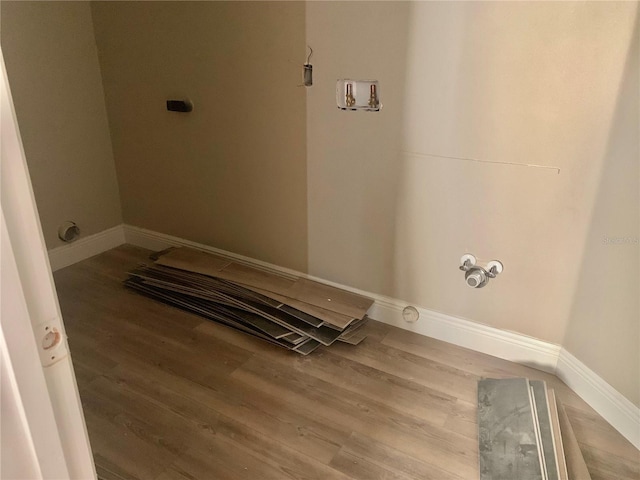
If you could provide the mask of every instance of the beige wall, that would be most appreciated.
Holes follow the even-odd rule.
[[[298,2],[93,2],[92,10],[102,72],[125,222],[214,246],[305,272],[307,268],[307,244],[305,90],[300,85],[305,54],[305,5]],[[194,112],[183,114],[165,111],[165,100],[185,97],[193,100]]]
[[[583,247],[602,166],[637,7],[635,3],[557,2],[417,2],[412,4],[377,2],[310,2],[307,7],[307,41],[314,49],[315,86],[308,91],[309,272],[314,275],[406,300],[421,306],[557,343],[563,340],[573,302],[573,295],[583,256]],[[337,78],[378,78],[384,107],[381,113],[343,112],[335,108],[334,89]],[[468,251],[485,260],[501,259],[505,272],[486,288],[477,291],[467,287],[458,268],[460,256]],[[463,161],[442,156],[560,167],[559,176],[554,170]]]
[[[309,230],[309,271],[314,275],[377,293],[395,293],[393,272],[398,240],[394,232],[399,186],[403,127],[404,93],[407,63],[407,34],[411,4],[404,2],[307,2],[307,43],[313,48],[314,86],[307,90],[307,174]],[[336,104],[336,79],[378,79],[381,86],[380,97],[383,107],[379,113],[339,111]]]
[[[638,16],[636,16],[635,36],[628,53],[624,81],[617,100],[617,107],[611,129],[596,200],[580,265],[580,273],[564,345],[569,351],[597,373],[631,401],[640,407],[640,275],[640,202],[639,185],[640,179],[639,116],[640,100],[638,91],[640,80],[638,59],[640,58],[638,30]]]
[[[51,248],[64,244],[57,236],[58,225],[68,220],[76,221],[80,227],[82,236],[93,234],[122,223],[120,204],[100,74],[89,5],[85,2],[18,2],[2,1],[0,5],[1,31],[1,43],[39,214],[47,247]]]

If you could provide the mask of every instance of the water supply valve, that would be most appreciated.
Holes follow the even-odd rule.
[[[501,262],[496,260],[489,261],[485,267],[477,265],[477,260],[474,255],[467,253],[462,256],[461,261],[460,270],[465,271],[465,281],[470,288],[481,288],[487,285],[490,279],[495,277],[503,271],[503,266]]]

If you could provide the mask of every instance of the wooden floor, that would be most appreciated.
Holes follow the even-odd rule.
[[[149,252],[132,246],[123,246],[54,273],[99,478],[108,479],[166,480],[171,479],[319,479],[398,479],[479,479],[476,422],[476,383],[479,378],[521,376],[544,380],[555,388],[568,413],[593,479],[636,480],[640,478],[639,452],[561,382],[552,375],[375,322],[371,326],[372,335],[357,347],[341,344],[318,350],[306,358],[124,289],[121,284],[127,270],[146,260]]]

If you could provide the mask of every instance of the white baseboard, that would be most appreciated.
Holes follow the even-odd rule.
[[[640,408],[635,405],[563,347],[560,352],[556,372],[557,376],[595,410],[611,425],[637,448],[640,450]]]
[[[125,234],[123,225],[118,225],[109,229],[103,231],[77,240],[77,241],[54,248],[48,251],[49,260],[52,271],[55,271],[91,257],[125,243]]]
[[[187,241],[179,238],[142,228],[124,224],[123,226],[126,243],[143,248],[155,251],[159,251],[172,246],[187,246]]]
[[[402,316],[402,310],[408,304],[398,300],[374,295],[376,301],[370,312],[371,317],[388,324],[479,352],[548,372],[554,373],[561,347],[557,345],[518,333],[502,330],[475,322],[427,309],[416,307],[420,315],[418,321],[414,323],[407,323]]]
[[[396,299],[379,295],[331,282],[286,268],[180,238],[124,224],[123,229],[126,243],[153,250],[159,250],[172,246],[187,246],[214,253],[266,270],[293,276],[300,276],[372,298],[376,301],[369,312],[372,318],[397,327],[473,350],[556,374],[562,380],[637,448],[640,448],[640,410],[590,369],[560,346],[514,332],[510,332],[423,308],[418,308],[420,319],[415,323],[408,323],[402,319],[402,310],[408,304]]]

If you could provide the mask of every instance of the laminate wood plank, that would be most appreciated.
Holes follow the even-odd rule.
[[[365,328],[367,332],[367,338],[366,343],[381,343],[386,336],[391,331],[396,328],[378,321],[367,316],[368,320],[363,328]]]
[[[283,355],[283,351],[280,347],[268,344],[262,340],[242,333],[218,323],[206,321],[193,329],[197,334],[222,341],[237,348],[262,354],[267,356],[272,355],[277,358]],[[292,359],[301,356],[294,352],[284,351],[284,357]]]
[[[353,360],[365,365],[390,374],[402,376],[427,387],[436,389],[457,398],[472,398],[475,394],[479,377],[466,371],[383,344],[371,342],[363,344],[360,348],[354,349],[346,345],[333,345],[331,352],[336,355]]]
[[[355,319],[296,300],[274,292],[243,284],[242,288],[249,291],[262,298],[266,298],[271,300],[277,302],[277,307],[285,311],[294,315],[302,313],[316,319],[312,324],[318,326],[326,323],[342,330]]]
[[[299,278],[291,288],[284,294],[287,296],[303,302],[353,318],[362,318],[373,304],[373,299],[314,281],[303,278]]]
[[[217,300],[225,297],[221,297],[216,291],[211,292],[198,288],[186,285],[167,279],[160,279],[135,271],[130,272],[130,277],[139,281],[129,283],[140,283],[167,290],[207,300]]]
[[[323,284],[303,278],[293,279],[280,275],[233,262],[226,264],[224,258],[186,248],[178,248],[163,255],[155,262],[161,265],[178,268],[227,280],[240,284],[287,297],[353,318],[362,318],[373,303],[372,299]]]
[[[150,350],[165,352],[165,356],[175,352],[179,354],[192,348],[199,349],[203,347],[197,345],[197,333],[192,333],[181,341],[169,336],[164,336],[153,330],[146,330],[134,324],[123,322],[114,323],[98,321],[94,322],[88,322],[74,326],[69,335],[69,342],[71,346],[79,343],[89,349],[93,348],[97,353],[118,363],[117,353],[124,345],[129,350],[139,355],[144,354],[144,348],[148,345]],[[249,354],[241,355],[239,350],[227,351],[222,350],[215,352],[218,358],[222,358],[224,367],[233,370],[235,364],[248,358]],[[176,356],[176,362],[180,361],[182,357]],[[93,339],[99,339],[96,343]]]
[[[279,301],[283,304],[286,304],[295,309],[312,316],[323,320],[323,321],[335,326],[341,330],[347,327],[350,323],[354,321],[354,318],[349,316],[340,314],[327,309],[322,308],[269,291],[252,287],[247,287],[260,294],[270,297]]]
[[[340,387],[350,392],[361,393],[372,399],[384,402],[389,401],[390,392],[393,392],[393,401],[396,408],[417,418],[421,418],[438,425],[443,425],[456,399],[442,392],[418,384],[408,379],[380,371],[354,361],[342,358],[327,351],[317,352],[302,363],[298,358],[279,354],[276,350],[266,349],[259,353],[263,360],[293,367],[297,372],[309,374],[336,387]],[[224,332],[219,332],[214,326],[202,325],[196,328],[199,332],[217,335]],[[244,344],[244,339],[229,336],[228,341]]]
[[[563,441],[560,425],[558,410],[558,405],[554,390],[549,388],[547,394],[549,399],[548,403],[555,449],[557,462],[558,462],[558,471],[560,480],[569,480]]]
[[[220,293],[227,295],[239,300],[248,300],[257,301],[273,307],[280,307],[280,302],[254,292],[231,282],[217,278],[209,277],[202,275],[171,268],[156,265],[134,270],[129,274],[144,278],[161,280],[167,283],[186,288],[203,296],[203,298],[215,297]]]
[[[96,371],[82,363],[72,358],[73,371],[77,381],[78,389],[80,391],[85,388],[85,386],[97,377],[100,373]]]
[[[551,420],[549,413],[549,407],[546,382],[532,380],[530,384],[531,391],[535,406],[534,414],[536,415],[540,442],[547,476],[547,480],[559,480],[559,473],[552,431]]]
[[[310,457],[279,443],[274,443],[271,437],[254,430],[231,418],[222,415],[217,426],[217,434],[226,438],[235,445],[240,452],[250,452],[272,467],[278,469],[281,473],[282,478],[305,480],[348,480],[345,475]]]
[[[406,413],[396,408],[391,400],[382,401],[376,400],[360,391],[351,391],[292,367],[264,361],[255,357],[232,373],[232,377],[268,394],[298,405],[317,417],[329,423],[343,425],[348,431],[355,430],[371,435],[389,425],[419,434],[430,435],[438,430],[437,424]],[[435,416],[436,420],[440,420],[441,416]]]
[[[239,456],[235,445],[219,437],[214,437],[203,444],[191,447],[188,451],[175,460],[159,478],[180,479],[186,478],[191,480],[196,479],[235,480],[253,480],[257,479],[272,480],[282,480],[282,473],[261,461],[253,455],[245,453]]]
[[[426,480],[465,480],[464,478],[449,471],[439,468],[408,455],[399,450],[392,448],[385,444],[374,440],[367,436],[354,432],[342,449],[340,453],[347,453],[358,459],[357,462],[360,463],[364,460],[379,467],[394,473],[406,475],[408,478]]]
[[[283,337],[296,332],[292,332],[287,328],[273,322],[268,322],[263,316],[250,312],[232,308],[225,308],[222,312],[231,312],[238,316],[242,321],[250,324],[258,328],[270,336],[276,339],[280,339]]]
[[[149,285],[127,280],[126,285],[147,296],[187,312],[195,314],[202,318],[220,323],[226,326],[249,334],[285,348],[290,348],[290,344],[269,335],[257,327],[254,322],[249,323],[244,321],[238,312],[233,312],[225,308],[224,303],[210,302],[197,298],[193,297],[187,300],[181,295],[169,290],[160,289]],[[232,301],[231,305],[236,305]]]
[[[206,401],[216,410],[226,416],[236,419],[245,425],[265,435],[269,435],[272,439],[321,462],[326,463],[333,457],[349,433],[338,425],[326,425],[316,420],[315,415],[280,399],[262,394],[254,389],[236,383],[217,380],[209,384],[206,390],[197,389],[195,395],[201,401]]]
[[[146,278],[162,280],[192,288],[202,292],[213,290],[223,291],[226,293],[240,293],[246,290],[232,283],[217,278],[155,264],[139,267],[127,273],[130,275],[134,275]]]
[[[135,436],[163,455],[178,456],[190,446],[193,438],[190,425],[180,416],[168,409],[162,407],[129,389],[114,387],[113,383],[103,377],[93,381],[89,387],[84,390],[83,405],[106,418],[113,423],[126,428],[126,433]]]
[[[375,400],[364,394],[335,387],[329,388],[330,383],[294,369],[252,359],[233,373],[232,377],[239,379],[264,392],[313,411],[319,419],[330,424],[339,424],[348,429],[359,432],[400,451],[431,463],[446,471],[454,462],[457,469],[471,475],[477,468],[477,438],[467,439],[416,416],[412,416],[396,408],[394,399]]]
[[[362,480],[413,480],[413,478],[399,472],[395,472],[380,466],[369,460],[365,459],[346,451],[341,451],[332,460],[330,464],[333,468],[337,469],[350,476],[350,478]]]
[[[221,283],[232,293],[246,299],[254,301],[258,301],[267,305],[277,308],[282,306],[283,303],[273,298],[273,295],[264,295],[260,293],[256,289],[245,287],[235,283],[225,280],[217,280]]]
[[[443,434],[443,430],[431,431],[432,435],[425,439],[423,435],[418,435],[411,433],[405,433],[401,435],[389,435],[388,431],[383,434],[375,433],[372,438],[393,449],[417,459],[433,467],[464,478],[477,478],[478,473],[478,459],[477,440],[467,442],[461,441],[458,436],[447,433]]]
[[[227,281],[201,276],[197,283],[187,282],[179,278],[190,274],[192,279],[194,275],[177,270],[173,271],[182,273],[170,275],[164,272],[158,272],[158,267],[153,268],[140,269],[133,271],[130,275],[148,279],[159,278],[164,285],[179,289],[187,294],[198,296],[202,298],[217,301],[221,299],[231,300],[239,308],[243,308],[244,304],[253,305],[264,305],[270,308],[277,308],[303,321],[316,328],[322,326],[324,321],[290,307],[269,297]],[[201,279],[209,279],[204,281]]]
[[[339,338],[349,338],[357,332],[368,323],[369,317],[365,315],[363,318],[356,320],[349,325],[349,327],[344,330]]]
[[[106,355],[102,354],[96,347],[97,343],[92,342],[90,347],[81,341],[77,341],[75,334],[73,340],[69,339],[70,351],[75,374],[78,379],[78,386],[83,387],[106,372],[116,367],[118,363]]]
[[[160,474],[159,476],[155,477],[155,480],[199,480],[190,473],[183,470],[179,471],[177,466],[173,465],[167,469]]]
[[[592,480],[608,480],[612,479],[619,480],[638,480],[640,477],[640,467],[637,461],[633,462],[592,446],[584,446],[578,442],[584,460],[588,467]]]
[[[516,378],[512,379],[484,379],[478,382],[478,414],[480,461],[480,480],[504,479],[512,477],[530,480],[543,480],[543,474],[541,462],[542,454],[536,437],[535,410],[532,400],[529,382],[526,378]]]
[[[283,293],[292,288],[296,281],[286,277],[273,273],[264,271],[251,267],[237,263],[231,263],[220,272],[220,277],[241,285],[245,285],[270,292],[279,293]]]
[[[369,320],[367,316],[362,319],[356,321],[342,333],[338,339],[340,341],[352,345],[358,345],[368,337],[368,331],[365,327]]]
[[[321,346],[321,343],[311,338],[310,338],[305,341],[299,344],[292,349],[303,355],[307,355],[311,353]]]
[[[355,334],[346,338],[338,338],[338,341],[346,344],[353,345],[353,346],[358,345],[364,341],[367,337],[367,336],[366,332],[361,332],[356,334]]]
[[[126,390],[131,398],[135,395],[142,400],[181,418],[186,427],[190,428],[191,434],[198,437],[205,435],[215,434],[220,414],[206,404],[194,401],[182,392],[169,387],[170,383],[163,379],[161,368],[149,366],[134,358],[130,358],[114,369],[102,376],[101,385],[103,390],[108,389],[119,391]],[[95,392],[97,383],[92,383],[89,387],[91,393]]]
[[[328,461],[337,451],[341,443],[351,433],[341,426],[323,424],[315,420],[314,412],[299,407],[279,398],[256,389],[249,385],[235,380],[220,372],[215,373],[204,379],[201,373],[192,374],[190,379],[174,369],[136,358],[132,361],[123,362],[122,368],[115,372],[122,376],[126,368],[130,368],[149,378],[153,378],[165,388],[186,395],[191,401],[201,403],[221,414],[237,419],[246,425],[296,450],[302,449],[306,454],[322,461]],[[127,383],[141,389],[146,386],[139,387],[135,381]]]
[[[155,263],[161,265],[211,276],[216,277],[219,272],[233,262],[227,258],[209,253],[202,252],[194,249],[182,247],[170,250],[159,256]]]
[[[317,328],[322,326],[325,322],[321,319],[305,313],[292,307],[288,305],[282,304],[278,308],[284,312],[299,319],[304,321],[310,325]]]
[[[341,332],[325,327],[313,327],[306,322],[275,308],[264,306],[254,308],[256,313],[261,312],[262,315],[268,316],[271,320],[288,329],[302,335],[308,336],[327,346],[336,341]]]
[[[124,322],[113,327],[115,332],[108,336],[102,335],[103,329],[91,330],[91,322],[83,323],[83,328],[74,328],[70,334],[70,347],[79,344],[87,346],[71,352],[74,362],[91,364],[91,348],[117,364],[133,358],[195,380],[205,377],[213,373],[228,374],[252,355],[248,352],[192,331],[180,344],[170,337],[164,337],[151,330],[141,331]],[[91,335],[101,339],[96,343]]]
[[[457,399],[456,404],[448,416],[444,425],[445,429],[449,430],[470,439],[477,440],[478,436],[477,411],[477,404],[463,400]]]
[[[306,337],[298,334],[294,332],[291,332],[284,337],[282,338],[296,345],[306,340]]]
[[[201,318],[190,316],[183,317],[180,322],[176,322],[170,315],[170,307],[161,303],[145,299],[141,301],[138,294],[128,289],[122,288],[121,282],[105,283],[101,281],[92,280],[76,270],[66,273],[64,281],[58,282],[59,288],[63,289],[67,281],[76,286],[72,288],[69,294],[60,298],[61,307],[68,313],[68,320],[64,323],[75,324],[89,323],[93,325],[106,325],[111,329],[118,328],[125,328],[129,325],[148,330],[154,331],[169,338],[181,338],[182,334],[190,332],[193,327],[204,322]]]
[[[309,323],[268,305],[260,305],[249,300],[238,300],[223,294],[202,294],[190,292],[186,289],[165,285],[161,282],[142,280],[127,280],[126,285],[151,296],[167,301],[186,310],[201,314],[206,317],[219,320],[231,325],[225,319],[234,319],[238,322],[256,329],[276,340],[292,331],[300,335],[310,337],[324,345],[331,345],[340,336],[340,332],[326,327],[312,327]]]
[[[216,255],[184,247],[175,249],[159,257],[155,263],[157,264],[227,280],[237,283],[279,293],[288,290],[296,281],[284,276],[247,266]]]
[[[327,348],[314,353],[300,370],[311,375],[352,392],[362,393],[373,399],[383,402],[387,401],[392,390],[396,408],[416,417],[425,419],[439,425],[443,425],[447,415],[455,401],[455,398],[437,390],[423,386],[407,378],[387,373],[357,362],[332,354]],[[287,358],[277,359],[286,363],[291,363]]]
[[[288,329],[267,319],[265,315],[259,314],[259,309],[251,308],[244,303],[224,294],[206,294],[176,286],[166,282],[141,280],[143,282],[133,281],[127,281],[127,286],[149,293],[153,296],[164,298],[176,304],[182,305],[188,310],[195,311],[196,307],[205,315],[219,313],[226,317],[256,329],[273,338],[278,339],[292,332]]]
[[[568,474],[569,480],[591,480],[590,474],[578,442],[573,431],[570,421],[561,403],[557,403],[558,415]]]
[[[597,449],[633,462],[640,462],[640,452],[627,440],[623,437],[610,425],[602,420],[600,416],[594,412],[586,411],[565,405],[563,405],[575,434],[581,446],[586,448],[593,447]]]
[[[123,350],[133,356],[164,365],[168,368],[188,378],[196,379],[218,372],[224,374],[229,373],[251,356],[250,352],[243,351],[236,348],[232,348],[223,342],[213,342],[193,331],[181,341],[159,334],[153,330],[142,331],[135,327],[127,328],[123,325],[121,330],[115,333],[109,340],[102,351],[106,355],[114,355],[116,362]]]
[[[95,358],[91,358],[93,352],[106,358],[113,362],[119,362],[112,349],[105,346],[110,341],[116,342],[121,336],[137,338],[161,345],[173,345],[180,350],[195,344],[198,334],[190,330],[184,330],[179,328],[172,330],[170,335],[162,333],[162,327],[158,331],[141,326],[134,321],[128,321],[126,316],[121,318],[99,309],[87,316],[82,309],[74,321],[67,321],[67,330],[71,347],[79,343],[80,347],[72,352],[72,358],[76,358],[78,354],[88,353],[87,357],[89,362],[95,362]],[[241,350],[237,348],[232,352],[235,355]],[[176,309],[167,306],[168,312]]]
[[[91,404],[89,400],[81,397],[83,402],[83,409],[90,441],[95,461],[100,465],[99,458],[104,457],[112,464],[118,466],[122,472],[126,472],[130,478],[141,480],[154,478],[163,471],[174,459],[174,455],[161,450],[155,445],[141,439],[133,433],[121,418],[111,419],[105,418],[103,414],[94,410],[98,407]]]
[[[174,349],[167,346],[154,343],[140,337],[121,336],[113,340],[108,347],[117,352],[124,352],[150,364],[161,366],[164,370],[196,382],[212,375],[225,375],[230,373],[247,358],[242,354],[228,354],[223,349],[222,344],[220,349],[210,348],[206,352],[194,344],[189,354],[189,348],[181,349]],[[201,354],[196,353],[200,350]]]
[[[94,456],[94,461],[98,480],[139,480],[138,477],[133,476],[131,473],[122,468],[118,465],[113,463],[108,459],[101,455],[96,453]]]

